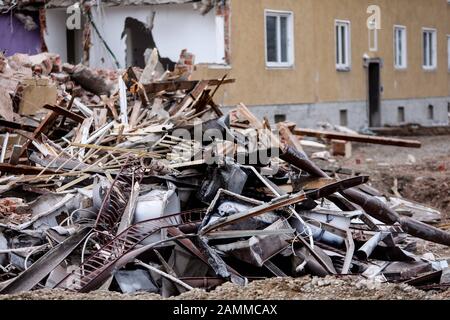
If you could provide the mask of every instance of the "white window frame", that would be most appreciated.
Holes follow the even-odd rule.
[[[426,70],[436,70],[438,65],[437,58],[437,29],[433,28],[422,28],[422,61],[423,69]],[[432,60],[433,64],[431,65],[426,65],[424,64],[425,60],[425,45],[423,37],[424,33],[432,33]]]
[[[284,11],[265,9],[264,12],[264,35],[265,57],[266,67],[271,68],[292,68],[294,65],[294,13],[291,11]],[[268,61],[268,55],[267,30],[267,16],[273,16],[277,17],[277,52],[278,62]],[[286,39],[287,43],[287,62],[281,62],[281,34],[280,21],[279,17],[287,17],[287,35]]]
[[[407,30],[406,26],[400,25],[394,25],[393,43],[394,47],[394,68],[397,69],[401,70],[403,69],[407,69],[408,65],[408,47],[407,34]],[[403,42],[402,60],[403,64],[399,64],[397,59],[398,57],[398,43],[396,42],[397,38],[397,30],[402,30],[402,36],[400,40],[401,41]]]
[[[351,60],[352,62],[351,53],[351,22],[348,20],[338,20],[336,19],[334,24],[335,42],[334,48],[335,56],[336,69],[339,71],[350,71],[351,69]],[[340,36],[336,30],[338,26],[341,26],[344,25],[347,27],[347,35],[345,43],[347,61],[342,63],[338,62],[338,53],[342,52],[341,44],[340,40],[338,43],[338,37],[341,37]],[[338,49],[336,46],[337,44],[339,47]]]

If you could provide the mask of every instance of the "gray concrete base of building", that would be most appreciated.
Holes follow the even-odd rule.
[[[316,128],[318,123],[323,122],[327,122],[336,125],[343,125],[355,130],[361,130],[369,127],[369,115],[367,101],[350,101],[348,102],[340,102],[305,104],[273,105],[261,106],[249,106],[250,110],[259,118],[266,117],[272,122],[286,121],[295,122],[298,126],[308,128]],[[389,125],[394,126],[405,124],[418,124],[428,127],[449,125],[450,101],[450,97],[431,97],[433,98],[413,99],[383,100],[381,104],[381,126]],[[231,109],[231,107],[224,107],[225,111]]]

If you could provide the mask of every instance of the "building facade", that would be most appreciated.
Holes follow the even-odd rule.
[[[225,74],[237,80],[235,84],[224,86],[216,95],[217,102],[229,107],[243,101],[257,116],[265,116],[274,122],[284,120],[293,121],[304,127],[315,127],[319,121],[345,125],[356,130],[387,125],[416,124],[427,126],[448,125],[450,109],[450,1],[446,0],[167,0],[128,0],[94,1],[91,11],[91,23],[86,23],[85,14],[81,17],[78,28],[67,30],[67,24],[74,12],[67,9],[77,1],[69,0],[49,0],[39,11],[39,16],[45,15],[45,31],[40,18],[41,37],[49,51],[59,53],[63,61],[75,63],[86,62],[92,67],[123,68],[132,65],[145,66],[145,49],[158,48],[163,66],[168,67],[177,60],[181,50],[186,49],[195,54],[197,66],[193,78],[220,78]],[[38,46],[34,41],[29,51],[35,50]],[[204,8],[193,10],[193,4]],[[34,30],[34,40],[40,33]],[[87,24],[90,31],[84,32]]]
[[[236,85],[223,89],[221,102],[225,105],[233,105],[242,101],[252,107],[252,111],[272,119],[288,119],[308,128],[322,121],[349,126],[355,129],[412,123],[426,126],[447,125],[450,109],[450,2],[444,0],[230,0],[230,26],[229,65],[222,70],[217,66],[203,66],[198,69],[197,77],[217,77],[226,72],[231,77],[237,79]],[[375,14],[379,19],[379,30],[375,31],[368,28],[368,19]]]

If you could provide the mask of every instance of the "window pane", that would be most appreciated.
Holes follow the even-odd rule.
[[[288,45],[287,38],[288,36],[287,31],[288,33],[287,26],[287,17],[280,17],[280,27],[281,47],[281,62],[288,62]]]
[[[340,56],[340,48],[339,44],[340,42],[340,38],[339,25],[336,25],[336,63],[339,64],[341,63]]]
[[[427,56],[427,34],[425,31],[423,34],[423,65],[426,66],[428,65],[427,62],[428,61]]]
[[[401,29],[399,29],[398,44],[399,42],[398,51],[398,56],[399,60],[398,63],[400,67],[403,66],[403,60],[402,62],[403,54],[403,49],[402,44],[403,46],[402,39],[402,34],[403,30]]]
[[[430,66],[434,66],[435,64],[434,58],[435,60],[434,53],[434,33],[430,32],[429,35],[429,52],[430,60],[429,58],[430,64]]]
[[[394,34],[394,38],[395,54],[394,52],[395,60],[395,64],[398,65],[398,29],[396,29]]]
[[[267,52],[267,58],[268,62],[276,62],[278,61],[277,50],[277,18],[273,16],[267,16],[266,19],[266,32],[267,40],[266,38]]]
[[[433,61],[432,48],[433,43],[432,40],[432,35],[430,31],[428,34],[428,50],[429,64],[427,65],[431,66],[433,65]]]
[[[346,45],[347,43],[346,27],[347,26],[343,25],[341,27],[341,34],[342,58],[342,62],[343,64],[347,64],[347,51],[346,53],[347,47]]]
[[[397,67],[399,63],[398,54],[398,29],[395,29],[394,34],[394,62]]]
[[[448,68],[450,71],[450,35],[448,38],[448,46],[447,50],[448,58]],[[450,114],[450,111],[449,112]]]

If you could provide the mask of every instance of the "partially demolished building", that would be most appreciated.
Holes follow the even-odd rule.
[[[197,69],[194,75],[196,79],[221,77],[226,73],[241,83],[221,90],[216,99],[225,106],[232,106],[245,100],[255,113],[276,122],[287,118],[305,127],[310,127],[321,121],[347,126],[357,130],[369,127],[412,124],[427,126],[447,125],[450,108],[450,4],[445,0],[421,0],[373,1],[371,8],[363,1],[353,0],[342,6],[340,1],[289,0],[285,1],[271,0],[267,1],[251,0],[195,1],[183,0],[81,1],[78,8],[70,7],[79,2],[70,0],[30,1],[3,1],[1,20],[1,47],[13,53],[19,52],[33,54],[47,49],[60,55],[63,61],[74,63],[84,62],[92,67],[123,68],[130,66],[144,66],[150,50],[157,48],[160,52],[162,66],[172,68],[182,48],[196,54]],[[21,16],[16,13],[19,9],[31,11]],[[367,23],[377,22],[373,31]],[[76,15],[80,10],[86,14]]]
[[[418,122],[426,125],[447,124],[448,70],[443,68],[443,34],[448,31],[449,6],[446,1],[434,0],[425,6],[417,0],[398,0],[421,12],[416,21],[396,21],[383,14],[382,25],[394,24],[395,51],[392,58],[386,29],[366,29],[358,10],[363,8],[360,0],[353,1],[353,11],[339,9],[334,1],[179,0],[75,1],[14,1],[2,0],[0,65],[0,294],[13,294],[46,288],[86,293],[99,289],[124,293],[149,292],[168,297],[198,288],[209,290],[227,281],[243,286],[258,278],[351,275],[372,281],[402,283],[426,290],[446,290],[450,285],[448,259],[418,250],[422,242],[450,247],[450,233],[440,211],[373,189],[366,174],[332,164],[331,156],[351,154],[351,141],[420,149],[420,141],[362,135],[350,129],[397,122]],[[423,50],[416,40],[405,55],[404,39],[423,35]],[[320,119],[328,130],[312,130]],[[368,38],[378,40],[365,52]],[[393,1],[379,1],[382,9]]]

